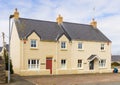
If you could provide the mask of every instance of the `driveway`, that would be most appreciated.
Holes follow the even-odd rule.
[[[120,85],[120,74],[83,74],[79,75],[61,75],[53,76],[55,75],[47,76],[36,76],[22,77],[22,78],[35,84],[36,85]]]

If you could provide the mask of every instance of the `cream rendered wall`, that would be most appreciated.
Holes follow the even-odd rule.
[[[15,73],[19,73],[20,69],[20,41],[17,30],[14,22],[13,24],[11,36],[10,47],[10,56],[12,61],[13,67],[13,69]]]
[[[62,35],[58,41],[59,42],[42,41],[41,40],[35,32],[33,32],[28,38],[26,41],[26,44],[24,44],[23,40],[20,41],[21,57],[21,67],[20,74],[23,75],[48,75],[50,74],[50,70],[48,69],[46,69],[46,57],[52,57],[52,69],[53,73],[51,74],[73,74],[86,73],[103,72],[109,72],[107,71],[111,69],[111,43],[109,43],[109,45],[105,42],[97,42],[83,41],[79,41],[73,40],[72,42],[68,40],[68,38],[64,35]],[[106,59],[107,61],[106,68],[99,68],[99,62],[96,58],[94,61],[95,61],[94,67],[96,68],[92,71],[90,71],[89,68],[89,63],[87,59],[94,54],[95,54],[102,59]],[[38,70],[29,70],[28,67],[28,59],[39,59],[40,61],[40,69]],[[37,48],[31,48],[30,45],[30,40],[32,39],[36,39],[37,41]],[[77,68],[77,65],[78,59],[82,59],[83,61],[83,67],[80,69]],[[62,59],[66,59],[66,69],[62,69],[61,66],[61,61]],[[61,42],[64,41],[67,43],[67,49],[61,49]],[[82,42],[83,44],[83,49],[79,51],[77,47],[79,42]],[[105,51],[100,51],[101,43],[105,44]]]
[[[58,55],[57,60],[57,70],[58,68],[57,74],[70,74],[71,72],[71,62],[72,64],[71,59],[72,56],[71,51],[71,46],[72,44],[71,43],[65,35],[62,35],[58,41],[57,49],[58,47],[57,53],[57,57]],[[66,60],[66,69],[62,69],[61,66],[61,60],[64,59]],[[65,49],[61,49],[61,42],[64,41],[65,41],[67,45],[67,48]]]
[[[107,63],[106,64],[106,68],[104,68],[106,71],[111,69],[111,44],[110,42],[108,46],[107,42],[97,42],[83,41],[72,41],[72,58],[73,62],[72,66],[75,70],[75,67],[77,70],[77,61],[78,59],[82,59],[83,61],[83,69],[79,69],[85,71],[89,71],[89,63],[87,59],[92,55],[94,54],[98,56],[99,57],[101,58],[99,59],[106,59]],[[83,44],[83,50],[78,50],[77,47],[79,42],[82,42]],[[100,49],[102,43],[105,44],[105,49],[106,50],[102,51]],[[101,69],[98,67],[99,68],[95,70],[97,71],[98,70],[103,70],[101,67]],[[97,68],[97,66],[96,64],[99,62],[95,62],[95,67]],[[99,66],[99,63],[98,65]]]
[[[58,48],[57,53],[57,64],[58,62],[57,69],[58,69],[57,74],[72,74],[85,73],[89,73],[104,72],[111,72],[111,43],[109,42],[110,43],[106,42],[99,42],[85,41],[81,41],[73,40],[72,42],[68,40],[68,39],[64,34],[59,40],[57,47]],[[89,70],[89,61],[87,60],[91,55],[95,55],[94,54],[98,56],[101,59],[106,59],[106,67],[104,68],[100,68],[99,65],[99,60],[97,59],[94,60],[94,70]],[[61,59],[66,59],[67,63],[67,68],[65,69],[61,69]],[[61,49],[60,44],[61,46],[61,41],[63,41],[67,42],[67,49]],[[79,68],[77,67],[78,59],[82,59],[84,61],[82,62],[83,64],[82,68]],[[79,42],[83,43],[83,48],[82,50],[78,50],[78,44]],[[101,44],[105,44],[105,50],[103,51],[101,51]]]
[[[21,64],[23,64],[21,71],[21,75],[26,75],[25,73],[27,73],[27,75],[49,75],[50,74],[50,70],[48,69],[46,69],[46,59],[47,57],[51,57],[52,59],[52,68],[53,74],[56,74],[56,63],[58,63],[54,60],[56,60],[56,44],[57,46],[56,42],[45,41],[41,41],[38,35],[34,32],[28,37],[28,38],[25,45],[22,40],[21,43],[23,43],[23,47],[21,47],[21,51],[24,50],[23,53],[23,58],[22,60],[24,61],[21,61]],[[39,59],[40,61],[40,69],[38,70],[29,70],[28,67],[28,59]],[[37,40],[37,48],[32,48],[30,47],[30,43],[31,39],[33,39]]]

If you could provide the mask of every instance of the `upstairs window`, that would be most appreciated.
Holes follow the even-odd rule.
[[[67,42],[63,41],[61,43],[61,47],[62,49],[66,49],[67,48],[66,43]]]
[[[77,66],[78,68],[82,68],[82,60],[78,60],[78,65]]]
[[[61,61],[61,68],[64,68],[62,69],[66,68],[66,61],[67,60],[63,59]]]
[[[37,47],[36,40],[31,40],[31,47],[33,48]]]
[[[107,60],[103,59],[99,61],[99,67],[103,67],[102,68],[106,67],[106,61]]]
[[[105,47],[104,46],[106,45],[102,44],[101,45],[101,50],[105,50]]]
[[[83,49],[82,43],[78,43],[78,49]]]

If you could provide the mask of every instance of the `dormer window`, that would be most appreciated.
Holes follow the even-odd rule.
[[[104,46],[106,45],[102,44],[101,45],[101,50],[105,50],[105,47]]]
[[[66,49],[67,47],[66,43],[67,42],[63,41],[61,43],[61,49]]]
[[[37,41],[35,40],[31,40],[31,46],[32,48],[36,48],[37,46]]]

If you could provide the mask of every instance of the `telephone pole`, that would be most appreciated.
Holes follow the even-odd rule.
[[[5,48],[5,36],[4,32],[2,32],[3,42],[3,48]]]

